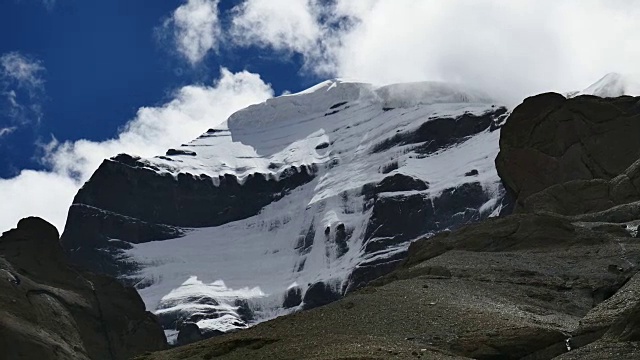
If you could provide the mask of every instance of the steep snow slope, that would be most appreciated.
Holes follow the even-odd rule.
[[[394,268],[404,256],[409,242],[415,238],[475,221],[499,213],[503,192],[493,163],[498,151],[499,132],[496,125],[506,116],[506,109],[479,93],[443,83],[400,84],[377,88],[367,84],[330,80],[298,94],[275,98],[235,113],[226,122],[191,142],[155,158],[143,159],[120,156],[106,162],[75,198],[63,242],[71,255],[97,250],[119,268],[120,275],[135,282],[148,308],[155,310],[172,337],[180,321],[196,322],[205,332],[226,331],[242,327],[299,309],[322,305]],[[214,184],[207,192],[220,192],[209,204],[191,205],[202,191],[175,196],[204,182]],[[180,204],[171,216],[147,203],[175,197]],[[111,185],[127,194],[117,201],[101,198],[97,188]],[[100,233],[87,233],[79,224],[99,221]],[[137,227],[141,223],[160,230],[149,236]],[[277,186],[297,176],[304,177],[283,188]],[[139,195],[151,186],[153,199]],[[122,231],[123,226],[135,227],[135,231]],[[237,211],[254,207],[255,211]]]
[[[635,96],[640,95],[640,77],[629,75],[624,75],[617,73],[609,73],[599,80],[584,90],[577,93],[576,95],[592,95],[602,97],[616,97],[624,95],[628,95]]]

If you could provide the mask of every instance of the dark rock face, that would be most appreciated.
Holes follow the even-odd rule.
[[[507,112],[507,108],[499,107],[490,112],[480,116],[470,114],[465,114],[457,118],[434,118],[422,125],[415,131],[397,134],[391,138],[384,141],[374,147],[372,151],[376,153],[384,151],[397,146],[411,144],[417,144],[416,151],[423,154],[429,154],[441,149],[451,146],[463,140],[467,137],[476,134],[489,128],[499,117]]]
[[[105,161],[75,197],[73,203],[91,206],[150,223],[184,227],[197,227],[216,226],[255,215],[262,207],[284,196],[286,192],[310,181],[316,171],[310,166],[303,166],[299,169],[293,168],[285,170],[279,181],[266,177],[262,174],[249,175],[242,185],[236,177],[228,174],[220,177],[218,187],[209,176],[195,176],[188,174],[179,174],[176,179],[169,175],[161,175],[141,163],[130,164],[119,161],[123,156]],[[241,203],[245,206],[235,206]],[[102,190],[109,188],[108,192]]]
[[[298,287],[291,287],[287,292],[284,299],[283,306],[286,309],[293,308],[299,306],[302,302],[303,301],[302,296],[302,292],[300,288]]]
[[[304,295],[303,302],[303,309],[310,309],[321,306],[326,305],[339,299],[340,299],[341,295],[340,293],[335,291],[330,285],[325,283],[321,281],[313,284],[308,288]]]
[[[589,180],[576,180],[552,186],[530,196],[523,201],[523,207],[529,211],[537,212],[548,211],[565,215],[577,215],[605,211],[614,212],[624,216],[624,212],[628,210],[626,205],[640,200],[640,159],[619,175],[610,180],[599,179]]]
[[[399,241],[405,241],[430,232],[463,225],[479,215],[478,210],[485,202],[489,200],[480,183],[466,183],[459,187],[447,189],[439,196],[433,199],[420,194],[415,195],[379,196],[379,193],[418,190],[426,190],[429,185],[421,180],[398,174],[386,178],[376,186],[366,187],[363,191],[367,197],[373,197],[373,212],[366,232],[365,239],[397,237]],[[455,217],[464,213],[467,209],[469,213],[466,220]]]
[[[363,247],[366,254],[374,254],[393,248],[425,234],[455,229],[464,225],[482,220],[491,214],[482,214],[479,210],[483,204],[490,200],[489,196],[483,189],[480,183],[466,183],[459,187],[447,189],[439,196],[433,199],[427,196],[419,194],[414,195],[378,196],[377,192],[419,190],[424,190],[428,188],[428,183],[399,174],[384,179],[379,185],[367,187],[365,195],[375,198],[371,201],[373,209],[365,234]],[[358,265],[350,276],[346,291],[351,291],[364,285],[370,281],[391,271],[397,267],[405,255],[404,251],[393,256],[376,260],[372,262],[366,261]]]
[[[110,160],[106,160],[77,194],[69,211],[66,228],[60,241],[72,262],[95,271],[115,276],[131,273],[135,271],[130,264],[118,261],[119,248],[109,239],[120,239],[134,243],[175,238],[183,234],[177,227],[196,227],[215,226],[255,215],[266,205],[282,197],[291,190],[312,180],[315,172],[314,166],[285,169],[278,181],[260,174],[249,175],[242,185],[234,175],[221,176],[217,187],[210,177],[180,174],[175,178],[167,174],[161,175],[136,158],[122,154]]]
[[[173,226],[151,223],[99,209],[83,204],[74,204],[69,211],[69,219],[73,219],[73,226],[67,227],[63,237],[63,242],[69,258],[78,266],[97,272],[114,276],[119,276],[133,272],[137,269],[135,265],[123,259],[119,256],[123,250],[130,247],[129,243],[138,243],[175,238],[184,235],[183,230]],[[127,242],[108,241],[111,239],[126,239]]]
[[[602,99],[591,96],[581,96],[569,99],[553,92],[528,98],[513,111],[502,130],[500,144],[500,153],[496,161],[497,170],[509,191],[516,195],[519,209],[529,196],[551,186],[575,180],[610,180],[621,174],[640,157],[640,148],[638,144],[638,134],[640,134],[640,98],[628,97]]]
[[[428,189],[429,185],[427,182],[413,177],[398,173],[384,178],[379,184],[369,184],[363,187],[362,191],[366,198],[371,198],[380,193],[387,192],[391,192],[410,191],[415,190],[419,191]]]
[[[177,339],[177,345],[180,346],[186,345],[190,343],[196,342],[204,339],[203,335],[200,329],[197,324],[193,323],[187,323],[183,324],[179,331]]]
[[[166,156],[184,155],[189,156],[196,156],[197,154],[195,152],[187,150],[179,149],[170,149],[166,151]]]
[[[93,274],[79,272],[67,264],[59,244],[57,229],[40,218],[28,218],[20,221],[17,228],[4,233],[0,239],[0,344],[2,359],[127,359],[145,352],[166,349],[166,341],[162,330],[155,316],[145,310],[144,304],[134,289],[124,287],[114,279]]]

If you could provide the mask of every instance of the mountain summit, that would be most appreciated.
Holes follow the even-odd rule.
[[[624,75],[617,73],[609,73],[587,88],[577,94],[578,95],[592,95],[602,97],[617,97],[625,95],[629,95],[636,96],[640,95],[640,78],[629,75]]]
[[[230,331],[300,309],[324,305],[392,270],[405,258],[408,245],[418,237],[453,229],[500,213],[504,192],[493,163],[498,151],[499,127],[508,111],[484,94],[455,85],[431,82],[400,84],[381,87],[332,79],[303,92],[271,99],[233,114],[226,122],[195,139],[160,156],[145,159],[123,154],[105,161],[75,197],[61,241],[71,260],[92,270],[114,275],[138,288],[148,308],[156,312],[172,340],[183,323],[194,323],[207,335]]]

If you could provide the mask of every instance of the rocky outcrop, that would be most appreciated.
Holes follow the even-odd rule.
[[[621,174],[640,157],[640,149],[638,145],[640,130],[640,98],[629,97],[611,98],[600,98],[592,96],[580,96],[568,99],[559,94],[547,93],[526,99],[522,104],[515,108],[502,130],[500,142],[500,153],[496,161],[497,170],[508,190],[514,194],[517,199],[518,208],[522,208],[527,198],[531,195],[552,186],[569,182],[573,180],[610,180]]]
[[[145,307],[140,297],[134,289],[124,287],[114,279],[103,276],[78,271],[68,265],[59,244],[57,229],[40,218],[28,218],[20,221],[17,228],[4,233],[0,239],[0,350],[0,359],[61,359],[124,360],[146,352],[165,349],[166,342],[162,329],[153,314],[145,311]]]
[[[570,216],[578,216],[585,214],[607,211],[620,213],[625,211],[625,205],[640,201],[640,159],[629,166],[624,172],[610,180],[599,179],[587,180],[574,180],[552,186],[530,196],[524,200],[523,207],[530,212],[550,212]]]
[[[313,284],[308,288],[304,295],[303,302],[303,309],[310,309],[321,306],[326,305],[337,300],[341,298],[341,293],[334,288],[336,287],[321,281]]]
[[[261,208],[286,194],[286,192],[310,181],[314,177],[315,167],[303,165],[299,168],[293,167],[283,170],[278,180],[266,174],[249,174],[242,182],[234,175],[221,175],[214,181],[210,176],[181,173],[176,176],[161,173],[152,164],[146,163],[137,158],[121,154],[103,163],[78,193],[74,199],[73,204],[87,205],[150,223],[184,227],[199,227],[214,226],[245,218],[256,214]],[[241,202],[244,206],[235,206]]]
[[[428,189],[428,184],[418,179],[396,174],[382,180],[379,184],[366,186],[363,191],[372,209],[372,214],[367,225],[364,237],[363,249],[365,254],[374,255],[389,249],[393,249],[425,234],[433,234],[446,230],[453,230],[467,224],[477,222],[488,217],[490,212],[480,212],[481,206],[492,199],[479,182],[466,183],[458,187],[446,189],[435,198],[421,193],[407,194],[401,193],[407,191],[419,191]],[[406,250],[391,256],[365,261],[357,265],[351,274],[345,289],[345,293],[354,290],[395,269],[406,256]]]
[[[180,237],[185,233],[181,228],[215,226],[242,219],[255,215],[266,205],[284,196],[291,190],[312,180],[315,172],[314,166],[292,167],[284,170],[277,180],[265,174],[251,174],[241,182],[233,175],[225,175],[215,179],[205,175],[196,175],[181,173],[176,177],[158,172],[154,166],[130,155],[122,154],[104,162],[77,194],[69,211],[66,228],[60,240],[72,263],[91,270],[117,277],[135,272],[135,265],[120,259],[121,246],[127,246],[110,240],[122,240],[128,243],[142,243]]]
[[[375,153],[381,152],[400,145],[415,144],[417,152],[423,154],[428,154],[453,145],[462,141],[466,138],[476,134],[489,128],[497,128],[496,124],[502,116],[507,113],[507,109],[503,107],[499,107],[481,116],[468,113],[456,118],[442,117],[435,117],[431,118],[414,131],[398,133],[373,147],[372,151]]]
[[[186,323],[181,326],[177,339],[177,345],[180,346],[185,345],[205,339],[203,335],[197,324],[193,323]]]

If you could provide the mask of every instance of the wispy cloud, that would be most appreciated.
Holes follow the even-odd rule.
[[[56,2],[56,0],[41,0],[43,4],[48,10],[52,10],[55,6]]]
[[[0,94],[4,99],[4,106],[0,106],[0,115],[4,115],[15,126],[22,126],[30,124],[38,124],[42,118],[42,105],[45,95],[45,82],[43,77],[46,70],[41,61],[22,54],[18,52],[9,52],[0,56]]]
[[[10,134],[18,128],[14,126],[12,127],[6,127],[0,128],[0,138],[1,138],[6,135]]]
[[[162,26],[159,30],[161,38],[168,39],[175,45],[179,54],[180,54],[193,65],[197,65],[211,51],[217,51],[222,33],[220,26],[218,10],[218,4],[219,0],[187,0],[184,4],[178,7],[169,18],[165,20]]]
[[[31,92],[43,89],[44,87],[44,82],[41,76],[45,70],[40,61],[28,57],[18,52],[11,52],[3,54],[0,58],[0,65],[2,68],[2,76],[7,79],[14,81],[17,85],[26,89]]]

